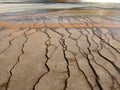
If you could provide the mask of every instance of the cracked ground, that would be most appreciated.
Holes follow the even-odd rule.
[[[120,14],[119,10],[115,11],[116,12],[111,11],[112,15],[109,17],[102,13],[109,14],[109,10],[101,10],[102,15],[97,13],[92,10],[89,10],[93,13],[85,13],[89,11],[79,10],[75,15],[75,10],[69,12],[67,9],[67,11],[57,12],[49,14],[38,14],[21,16],[12,18],[12,22],[1,21],[0,24],[0,90],[120,90],[120,22],[117,18],[113,18],[115,14],[118,15]]]

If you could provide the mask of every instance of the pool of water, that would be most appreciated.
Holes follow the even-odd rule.
[[[33,2],[35,3],[38,2],[36,3],[41,2],[94,2],[107,3],[105,2],[110,3],[120,3],[120,0],[0,0],[0,2],[30,2],[34,3]]]
[[[0,0],[1,4],[0,2],[0,20],[5,20],[5,19],[7,20],[17,15],[29,15],[34,14],[47,13],[56,11],[67,10],[73,10],[73,9],[77,10],[81,9],[79,10],[84,9],[92,9],[94,10],[99,9],[106,10],[104,9],[109,10],[120,10],[120,4],[115,4],[111,3],[111,4],[106,3],[102,4],[104,3],[81,3],[83,2],[75,3],[70,2],[72,3],[55,3],[55,2],[53,3],[54,0],[51,0],[51,2],[44,2],[49,0],[34,0],[34,2],[40,2],[38,3],[33,3],[31,1],[32,0],[5,0],[7,1],[3,0]],[[27,2],[25,1],[28,1],[32,3],[29,3]],[[6,3],[1,3],[3,2],[8,2]],[[19,2],[23,2],[24,3],[21,3]],[[59,1],[61,0],[56,0]],[[7,3],[10,2],[12,3]],[[26,2],[25,4],[24,1],[25,2]],[[15,3],[16,2],[18,3]]]
[[[0,13],[10,14],[15,13],[19,13],[17,12],[23,13],[21,12],[25,13],[26,10],[26,13],[29,12],[33,13],[35,9],[35,13],[37,9],[38,12],[42,11],[40,12],[43,12],[47,10],[47,12],[49,8],[49,10],[53,10],[57,9],[55,10],[64,9],[74,9],[72,8],[79,9],[118,9],[119,11],[120,7],[120,4],[102,4],[98,3],[100,4],[96,3],[97,4],[91,3],[28,3],[30,4],[26,3],[21,3],[23,4],[19,3],[9,3],[5,4],[0,4]]]

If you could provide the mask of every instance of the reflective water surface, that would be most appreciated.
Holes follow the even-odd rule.
[[[107,2],[112,3],[120,3],[120,0],[0,0],[0,2],[99,2],[103,3]]]
[[[78,10],[88,10],[92,9],[97,11],[94,12],[97,12],[98,15],[110,15],[114,14],[117,18],[118,17],[120,16],[119,13],[118,13],[117,13],[119,15],[116,15],[116,13],[110,12],[109,10],[118,10],[118,12],[119,12],[120,8],[120,5],[116,0],[113,0],[117,2],[118,3],[82,3],[85,2],[98,2],[98,0],[36,0],[32,1],[34,0],[0,0],[0,20],[3,20],[5,16],[5,20],[6,19],[10,18],[10,16],[22,15],[26,15],[43,13],[47,13],[56,11],[71,10],[75,10],[73,11],[75,12],[71,11],[72,15],[74,13],[79,13]],[[104,10],[99,12],[100,8],[102,10]],[[62,2],[68,2],[66,3],[60,3]],[[86,12],[89,14],[92,12]],[[79,3],[74,3],[74,2],[78,2]],[[103,0],[106,1],[107,2],[108,0]],[[110,0],[109,0],[109,2],[112,1]],[[103,1],[101,0],[99,0],[99,1]],[[80,13],[82,14],[81,11]],[[71,3],[68,3],[69,2]],[[104,11],[105,10],[107,11]]]

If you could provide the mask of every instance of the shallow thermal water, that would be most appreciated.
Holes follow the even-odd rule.
[[[115,4],[111,3],[112,4],[102,3],[88,3],[89,1],[84,2],[84,0],[76,0],[77,3],[73,2],[70,2],[74,0],[35,0],[34,1],[32,0],[0,0],[0,20],[4,20],[5,18],[5,20],[9,19],[14,16],[19,15],[27,15],[41,13],[47,13],[55,11],[67,10],[76,9],[74,10],[79,9],[77,10],[82,9],[109,9],[118,10],[120,9],[120,5],[119,3]],[[60,3],[62,2],[68,2],[66,3]],[[56,1],[58,2],[56,3],[55,1]]]

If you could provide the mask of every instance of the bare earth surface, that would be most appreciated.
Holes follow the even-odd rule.
[[[120,22],[118,16],[120,16],[120,10],[98,10],[82,10],[70,10],[72,11],[66,10],[64,11],[46,14],[38,14],[22,16],[14,17],[14,20],[10,21],[0,21],[0,28],[1,26],[0,33],[0,90],[120,90]]]

